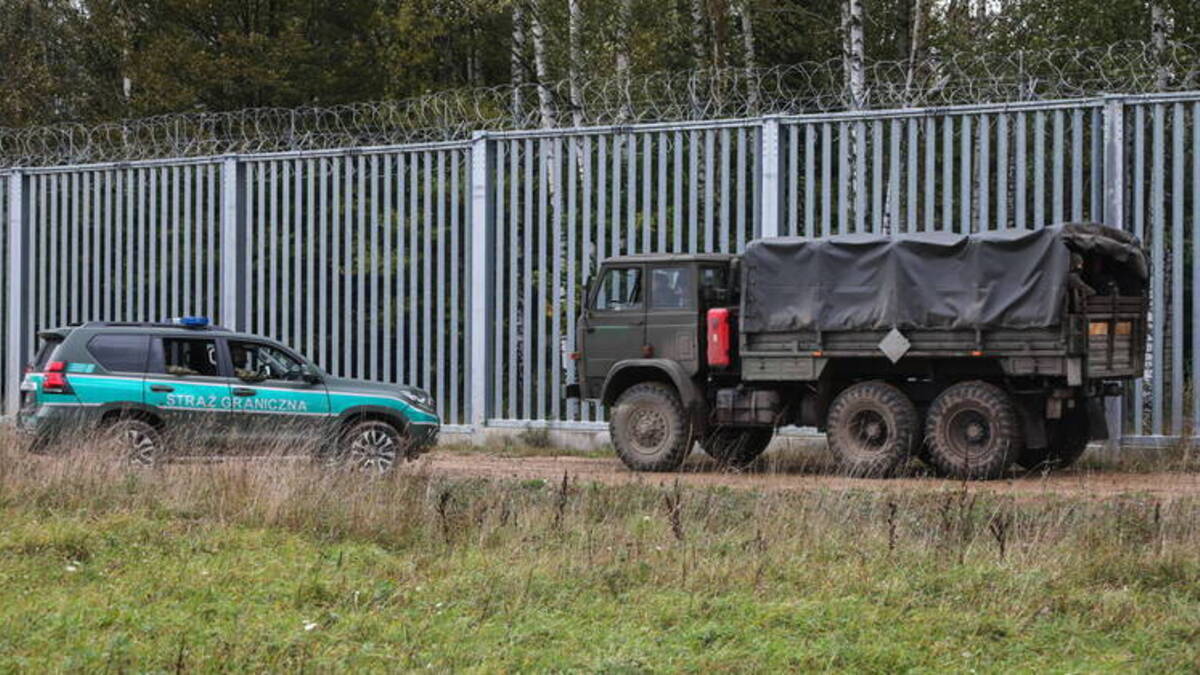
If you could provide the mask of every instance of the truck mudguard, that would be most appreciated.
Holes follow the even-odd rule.
[[[648,379],[636,375],[634,371],[652,370],[664,375],[674,384],[682,402],[691,415],[694,427],[701,433],[706,425],[708,408],[707,403],[701,391],[687,374],[681,365],[674,360],[649,358],[651,359],[631,359],[620,361],[614,365],[606,377],[601,394],[601,399],[604,405],[611,406],[621,391],[631,384],[630,375],[634,375],[633,384]]]

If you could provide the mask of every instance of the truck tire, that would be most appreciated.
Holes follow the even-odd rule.
[[[882,381],[869,381],[855,384],[845,389],[835,398],[829,409],[827,419],[827,436],[829,448],[842,471],[850,475],[876,477],[889,475],[909,457],[916,436],[920,433],[918,416],[914,405],[906,395],[894,386]]]
[[[658,382],[647,382],[632,386],[620,395],[610,418],[610,435],[618,455],[625,465],[635,471],[663,472],[677,470],[690,451],[693,440],[691,424],[680,398],[671,386]]]
[[[1047,447],[1038,449],[1024,448],[1016,461],[1019,465],[1028,470],[1047,468],[1066,468],[1076,462],[1086,451],[1089,441],[1089,419],[1086,406],[1081,401],[1059,420],[1047,420]]]
[[[754,462],[768,446],[774,434],[774,430],[769,428],[749,428],[723,427],[711,431],[699,442],[704,451],[721,465],[732,468],[743,468]]]
[[[964,480],[988,480],[1000,477],[1022,452],[1023,440],[1018,413],[1008,394],[997,386],[981,381],[967,381],[950,386],[935,399],[926,417],[925,438],[928,457],[934,468],[944,475]]]

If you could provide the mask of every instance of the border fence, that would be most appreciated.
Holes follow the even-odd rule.
[[[471,140],[47,167],[16,167],[0,172],[2,307],[6,323],[0,382],[7,413],[18,406],[18,382],[41,328],[89,320],[154,320],[187,313],[208,314],[227,326],[272,336],[309,356],[334,375],[417,384],[432,391],[445,421],[461,429],[530,424],[590,428],[606,416],[597,404],[562,400],[565,384],[574,380],[571,351],[583,284],[603,258],[621,253],[735,251],[757,236],[1035,228],[1062,221],[1095,220],[1134,232],[1152,250],[1152,334],[1145,379],[1114,407],[1123,435],[1181,435],[1200,419],[1200,397],[1192,396],[1192,377],[1200,365],[1200,91],[1012,103],[826,113],[741,119],[475,133]]]

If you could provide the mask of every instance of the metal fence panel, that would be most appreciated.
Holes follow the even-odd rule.
[[[12,206],[9,189],[0,189],[3,224],[28,223],[18,271],[7,229],[0,232],[4,284],[28,268],[24,292],[0,294],[0,309],[21,337],[5,349],[32,349],[36,329],[92,319],[136,321],[199,313],[277,339],[310,356],[334,375],[419,385],[432,390],[445,421],[590,423],[606,419],[600,405],[563,401],[564,385],[576,379],[571,351],[584,285],[604,258],[625,253],[739,251],[759,233],[812,237],[854,232],[976,231],[1103,218],[1105,214],[1146,241],[1152,258],[1151,333],[1146,375],[1128,398],[1126,427],[1132,434],[1185,434],[1200,418],[1200,398],[1192,396],[1191,378],[1200,368],[1200,177],[1200,93],[827,114],[743,120],[506,132],[461,142],[21,170],[17,179],[0,174],[0,188],[20,180],[22,203]],[[19,375],[5,357],[0,384],[9,393]],[[28,315],[10,317],[13,297],[23,302]],[[485,263],[472,241],[486,235]]]

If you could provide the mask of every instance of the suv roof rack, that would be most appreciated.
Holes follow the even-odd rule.
[[[199,326],[191,326],[168,322],[130,321],[88,321],[81,326],[93,328],[100,327],[131,327],[154,328],[185,329],[191,331],[217,331],[230,332],[229,329],[222,326],[210,324]],[[77,325],[71,327],[77,327]]]

